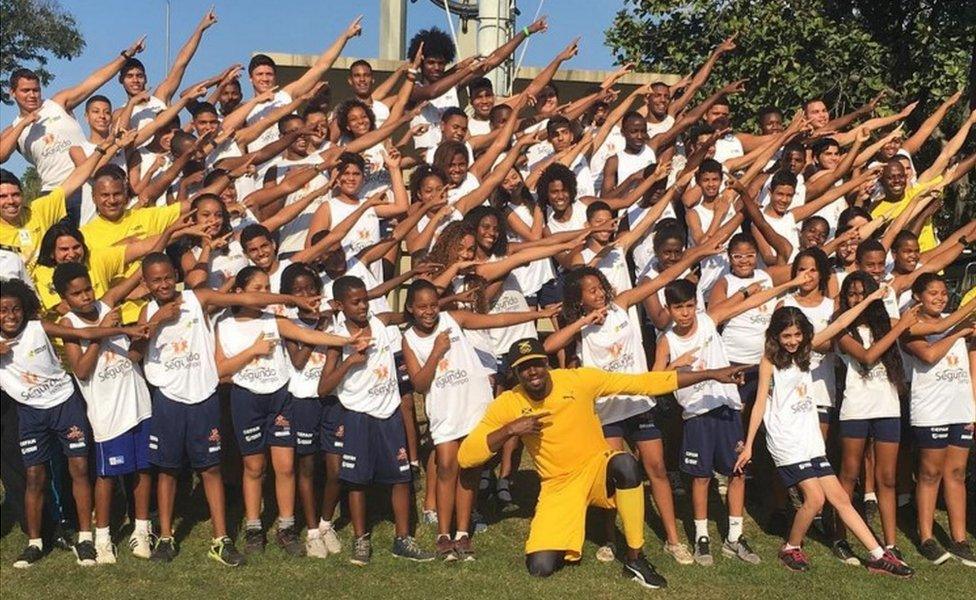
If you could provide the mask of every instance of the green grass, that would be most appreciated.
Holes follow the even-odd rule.
[[[17,528],[0,540],[0,593],[3,599],[62,597],[107,598],[284,598],[320,596],[331,598],[585,598],[590,599],[631,598],[654,593],[673,598],[795,598],[799,595],[822,598],[904,598],[965,597],[976,589],[976,571],[953,561],[937,567],[924,563],[905,534],[911,527],[907,514],[900,525],[900,544],[917,573],[910,582],[866,573],[866,569],[845,566],[833,559],[824,543],[809,539],[807,546],[814,568],[807,574],[791,574],[775,560],[780,539],[763,531],[750,516],[744,532],[764,562],[756,567],[721,556],[715,542],[721,538],[712,521],[714,567],[680,566],[662,554],[658,519],[649,506],[646,553],[670,582],[667,592],[648,592],[622,577],[619,564],[599,564],[593,557],[597,545],[587,540],[582,566],[563,570],[547,580],[531,579],[524,570],[522,547],[528,531],[528,510],[493,522],[487,532],[476,537],[477,561],[464,564],[404,563],[391,557],[392,525],[380,514],[373,530],[374,558],[369,568],[356,568],[347,562],[352,529],[345,523],[338,532],[345,546],[343,555],[321,560],[288,558],[274,545],[240,569],[227,568],[206,558],[209,530],[203,498],[197,491],[182,501],[181,514],[188,515],[178,525],[181,551],[174,564],[158,565],[132,558],[122,538],[118,565],[83,569],[75,565],[72,554],[56,550],[31,569],[20,571],[10,566],[26,540]],[[529,471],[522,471],[516,492],[524,506],[531,506],[531,496],[537,484]],[[678,498],[679,522],[686,536],[691,524],[688,499]],[[418,537],[425,548],[434,545],[430,526],[418,526]],[[716,498],[713,514],[724,515]],[[591,513],[590,528],[600,522]],[[945,526],[945,513],[938,513],[939,521]]]

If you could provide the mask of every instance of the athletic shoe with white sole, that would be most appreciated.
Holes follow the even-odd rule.
[[[306,556],[313,558],[319,558],[323,559],[328,557],[329,551],[322,537],[318,536],[313,538],[307,538],[305,545],[305,550]]]
[[[743,561],[750,564],[759,564],[761,561],[760,557],[753,551],[743,535],[735,542],[725,540],[722,547],[722,552],[725,556],[738,558]]]
[[[454,550],[459,561],[466,562],[475,560],[475,554],[472,542],[470,536],[464,535],[454,541]]]
[[[976,557],[969,543],[965,541],[954,542],[949,545],[948,550],[952,557],[961,562],[965,565],[971,567],[976,567]]]
[[[95,544],[96,558],[96,563],[100,565],[116,563],[116,549],[114,544],[109,540],[100,541]]]
[[[865,564],[869,572],[888,575],[903,578],[909,578],[914,574],[914,570],[909,567],[888,550],[886,550],[880,559],[874,560],[868,560]]]
[[[667,587],[667,580],[657,572],[653,565],[646,560],[645,556],[641,553],[634,559],[625,558],[623,562],[623,572],[624,576],[629,578],[646,588],[653,589],[659,589]]]
[[[706,536],[701,536],[696,540],[694,554],[693,556],[694,562],[702,566],[711,566],[714,564],[714,560],[710,550],[710,539]]]
[[[859,566],[861,562],[854,553],[850,545],[846,540],[838,540],[832,543],[831,548],[833,555],[842,563],[852,566]]]
[[[930,538],[920,543],[918,547],[919,553],[927,560],[936,565],[943,564],[953,556],[939,544],[935,538]]]
[[[664,543],[664,552],[669,555],[672,556],[677,563],[683,565],[689,565],[694,564],[695,560],[685,543],[678,543],[674,544]]]
[[[350,558],[350,563],[357,566],[367,566],[371,559],[372,549],[369,535],[368,533],[360,537],[356,538],[355,537],[352,555]]]
[[[143,559],[150,559],[153,549],[152,538],[152,534],[148,532],[143,533],[133,532],[129,539],[128,544],[133,556]]]
[[[76,543],[73,549],[76,558],[76,563],[80,566],[93,566],[97,564],[96,559],[96,552],[94,544],[92,541],[87,540]]]
[[[341,552],[342,546],[335,529],[331,524],[326,527],[320,525],[319,530],[323,541],[327,549],[330,554],[337,554]]]
[[[177,551],[174,539],[171,537],[166,538],[159,538],[155,547],[152,552],[150,559],[154,562],[161,562],[165,563],[172,562],[176,555]]]
[[[600,562],[608,563],[614,561],[616,556],[615,547],[614,543],[607,543],[598,548],[595,554],[595,558]]]
[[[779,559],[786,568],[794,572],[805,572],[809,570],[809,559],[801,548],[793,548],[787,549],[784,547],[779,552]]]
[[[41,559],[44,554],[41,548],[34,545],[27,545],[13,564],[14,568],[22,569],[29,568]]]
[[[234,567],[242,565],[246,562],[245,556],[238,551],[234,545],[233,541],[228,535],[213,541],[208,553],[208,557],[224,565]]]
[[[412,536],[405,536],[403,537],[395,537],[393,542],[392,551],[394,557],[401,558],[417,562],[428,562],[433,561],[436,557],[433,553],[422,550]]]

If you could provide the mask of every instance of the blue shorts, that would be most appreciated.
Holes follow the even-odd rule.
[[[928,427],[912,427],[913,436],[917,447],[929,449],[940,449],[952,446],[972,449],[974,441],[974,431],[970,428],[971,424],[960,423],[947,425]]]
[[[414,388],[405,364],[402,351],[394,353],[394,358],[397,374],[399,393],[401,397],[414,392]]]
[[[170,399],[154,387],[151,391],[152,397],[152,412],[153,416],[150,420],[149,460],[152,465],[168,469],[177,469],[182,467],[187,458],[193,469],[205,469],[219,464],[221,460],[221,443],[220,424],[221,420],[220,403],[216,392],[200,403],[188,404]]]
[[[694,477],[703,478],[711,478],[714,471],[726,476],[733,476],[733,469],[739,454],[744,448],[744,435],[740,411],[727,406],[721,406],[701,415],[684,420],[680,470]]]
[[[379,484],[396,484],[409,482],[412,478],[406,449],[406,437],[401,412],[396,409],[390,417],[383,419],[342,408],[340,414],[340,425],[336,432],[336,444],[341,444],[342,451],[339,477],[342,481],[356,485]]]
[[[731,366],[745,366],[750,367],[743,372],[743,384],[738,386],[738,390],[742,403],[746,405],[752,405],[755,401],[758,389],[758,366],[745,363],[732,362]]]
[[[149,454],[150,419],[144,419],[132,428],[115,437],[104,442],[95,442],[96,473],[98,477],[111,477],[129,474],[141,470],[145,470],[150,467]]]
[[[53,458],[52,453],[55,440],[59,441],[65,457],[87,457],[89,449],[88,442],[90,431],[85,404],[79,393],[75,391],[67,400],[53,407],[42,409],[16,403],[19,435],[19,444],[24,465],[28,467],[45,464]]]
[[[560,273],[554,278],[543,284],[536,294],[538,305],[540,307],[544,307],[563,302],[563,287],[562,274]]]
[[[334,396],[328,396],[323,399],[323,415],[320,428],[320,445],[322,450],[328,454],[342,454],[344,430],[340,422],[343,409],[338,397]]]
[[[783,483],[784,487],[792,487],[807,479],[823,477],[834,475],[834,471],[826,457],[818,457],[798,463],[777,467],[776,469]]]
[[[235,384],[231,386],[230,396],[231,414],[234,431],[241,454],[245,456],[262,453],[268,446],[295,447],[295,438],[292,428],[292,400],[286,385],[269,394],[258,394]]]
[[[828,406],[817,406],[818,419],[820,423],[829,425],[836,422],[839,412],[836,407]]]
[[[298,398],[292,397],[291,406],[292,416],[291,423],[294,433],[296,454],[301,456],[318,453],[320,442],[322,422],[324,415],[324,404],[322,398]]]
[[[655,407],[644,412],[616,422],[602,425],[603,434],[605,438],[622,438],[631,443],[661,439],[662,435],[656,424],[656,416],[657,412]]]
[[[863,439],[871,438],[878,442],[899,443],[901,436],[901,419],[897,417],[884,418],[845,420],[840,420],[840,437]]]

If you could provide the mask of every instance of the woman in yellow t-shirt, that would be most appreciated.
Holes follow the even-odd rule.
[[[41,304],[42,316],[64,315],[68,309],[55,289],[53,283],[54,268],[59,264],[67,262],[79,262],[87,267],[96,299],[100,298],[110,289],[112,281],[124,276],[127,265],[151,252],[162,251],[172,238],[191,233],[182,223],[178,222],[165,230],[162,234],[116,246],[94,249],[89,249],[81,232],[73,226],[65,223],[58,223],[48,229],[41,242],[37,262],[31,272]]]

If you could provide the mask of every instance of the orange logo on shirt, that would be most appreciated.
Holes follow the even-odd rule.
[[[449,366],[449,362],[446,357],[439,360],[437,365],[437,369],[436,369],[438,373],[442,373],[446,371]]]
[[[324,364],[326,358],[325,354],[318,352],[314,352],[309,355],[308,363],[312,365],[317,365]]]
[[[374,376],[378,379],[386,379],[389,374],[389,370],[386,365],[382,365],[373,369]]]
[[[220,443],[221,439],[220,433],[218,428],[212,428],[208,437],[208,441],[211,443]]]
[[[622,343],[616,342],[609,347],[608,351],[611,356],[611,358],[615,359],[619,357],[623,349]]]
[[[958,365],[959,361],[958,356],[957,356],[950,354],[945,358],[947,358],[947,362],[950,367],[954,367]]]
[[[67,439],[76,441],[84,439],[84,433],[77,425],[72,425],[69,429],[66,435]]]
[[[188,340],[177,340],[173,342],[172,341],[171,346],[173,353],[177,354],[181,354],[186,352],[188,348]]]
[[[355,233],[357,233],[357,237],[361,240],[367,240],[370,238],[370,234],[369,230],[365,229],[360,229]]]
[[[55,136],[52,133],[48,133],[43,136],[42,135],[41,141],[42,141],[44,145],[48,145],[52,144],[55,140]]]
[[[806,398],[807,396],[807,388],[805,384],[802,383],[797,386],[797,392],[800,398]]]
[[[27,372],[21,373],[21,379],[24,384],[28,386],[34,386],[39,383],[40,379],[36,374]]]

